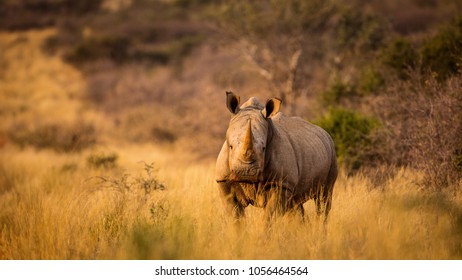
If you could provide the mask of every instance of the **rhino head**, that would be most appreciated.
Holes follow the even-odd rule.
[[[265,164],[266,147],[268,142],[270,132],[269,122],[271,117],[278,113],[281,103],[279,99],[275,98],[269,99],[265,105],[261,104],[256,98],[251,98],[240,107],[240,97],[231,92],[227,92],[227,107],[233,115],[230,121],[226,136],[226,142],[228,151],[229,181],[250,182],[255,183],[263,180],[263,171]]]

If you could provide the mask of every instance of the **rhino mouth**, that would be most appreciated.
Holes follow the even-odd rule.
[[[231,172],[229,176],[229,180],[234,182],[238,182],[255,183],[260,181],[261,174],[260,170],[256,167],[252,167],[250,168],[246,168],[236,169]]]

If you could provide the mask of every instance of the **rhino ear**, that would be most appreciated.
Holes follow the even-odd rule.
[[[226,96],[227,98],[226,103],[227,107],[231,113],[236,114],[239,112],[240,97],[236,95],[232,92],[226,92]]]
[[[264,110],[263,108],[262,113],[265,118],[269,118],[273,116],[279,112],[281,105],[282,101],[280,99],[276,98],[271,98],[273,99],[269,99],[266,104]]]

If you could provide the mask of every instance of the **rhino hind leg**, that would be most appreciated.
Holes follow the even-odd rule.
[[[331,208],[334,185],[338,175],[338,170],[337,161],[333,160],[327,177],[324,185],[320,189],[318,195],[315,197],[316,209],[318,216],[321,216],[321,214],[324,214],[324,222],[326,222],[329,213]]]
[[[318,217],[323,216],[325,223],[327,220],[327,218],[331,208],[332,200],[332,188],[333,187],[330,186],[326,187],[322,187],[320,191],[316,197],[314,199],[316,206],[316,210]]]

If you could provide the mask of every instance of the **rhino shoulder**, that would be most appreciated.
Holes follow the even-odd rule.
[[[217,182],[227,180],[230,172],[229,168],[228,159],[228,146],[226,141],[225,141],[218,156],[216,163],[215,178]]]

